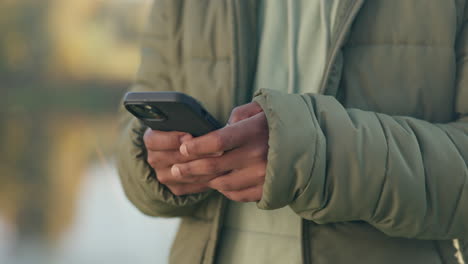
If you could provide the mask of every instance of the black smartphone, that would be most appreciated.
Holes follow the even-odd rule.
[[[211,115],[193,98],[183,93],[177,92],[130,92],[125,95],[124,102],[125,108],[136,117],[143,121],[147,126],[154,130],[167,131],[177,131],[186,132],[196,137],[206,134],[221,127],[220,123]]]

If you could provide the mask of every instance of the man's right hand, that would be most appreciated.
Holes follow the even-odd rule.
[[[192,138],[190,134],[182,132],[164,132],[147,129],[143,138],[148,154],[147,161],[156,172],[156,176],[159,182],[168,187],[173,194],[178,196],[203,192],[208,190],[207,183],[219,175],[206,175],[196,178],[189,178],[175,177],[171,171],[174,164],[186,163],[203,157],[186,156],[182,155],[179,150],[181,143]]]

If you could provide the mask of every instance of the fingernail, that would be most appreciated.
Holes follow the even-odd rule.
[[[172,166],[171,170],[171,174],[175,177],[180,177],[181,175],[180,169],[176,166],[174,166],[176,165]]]
[[[221,152],[217,152],[210,155],[212,157],[219,157],[223,155],[224,153],[222,150]]]
[[[180,147],[180,151],[182,155],[187,156],[189,156],[188,150],[186,144],[182,144]]]

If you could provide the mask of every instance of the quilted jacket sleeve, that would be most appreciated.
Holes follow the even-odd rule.
[[[285,94],[269,90],[261,90],[254,100],[260,104],[266,113],[270,129],[269,149],[267,171],[262,200],[258,204],[258,208],[273,209],[289,205],[301,217],[320,223],[360,220],[366,221],[388,235],[424,239],[435,239],[468,238],[468,232],[468,74],[468,29],[466,25],[459,36],[457,51],[457,93],[456,104],[457,120],[451,123],[435,124],[409,117],[397,117],[379,113],[354,109],[346,109],[334,98],[322,95],[306,94]],[[284,112],[284,105],[288,105],[288,110]]]
[[[142,140],[142,136],[146,128],[142,123],[122,109],[121,114],[121,136],[119,141],[117,163],[119,173],[124,190],[130,201],[145,214],[153,216],[162,216],[166,217],[190,215],[199,203],[209,196],[210,192],[193,195],[181,196],[176,196],[171,193],[168,188],[158,182],[154,171],[146,161],[146,151]],[[167,19],[175,17],[171,14],[166,14],[172,9],[162,6],[168,1],[155,1],[149,21],[149,27],[142,40],[142,60],[136,81],[130,91],[143,91],[172,90],[169,82],[171,61],[174,57],[175,50],[170,39],[173,34],[166,32],[169,27],[166,23],[173,23]]]

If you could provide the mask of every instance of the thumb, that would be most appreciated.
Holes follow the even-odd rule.
[[[229,119],[228,124],[232,124],[248,118],[253,116],[261,112],[263,112],[263,110],[258,103],[254,102],[252,102],[247,104],[240,106],[237,107],[232,110],[231,115]]]

